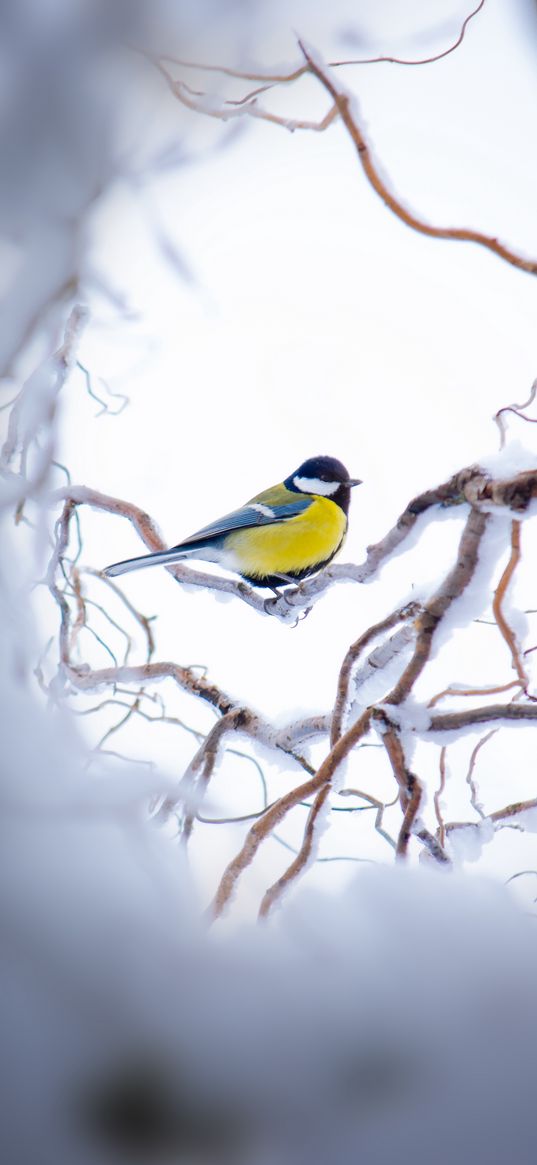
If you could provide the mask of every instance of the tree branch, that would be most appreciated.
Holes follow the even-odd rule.
[[[359,161],[368,182],[387,208],[403,223],[415,231],[428,237],[453,241],[470,242],[485,248],[507,263],[532,275],[537,275],[537,260],[524,257],[497,239],[477,230],[466,228],[442,228],[428,223],[406,208],[392,192],[382,177],[360,123],[354,96],[334,77],[330,67],[300,41],[300,46],[311,71],[321,83],[337,107],[342,121],[356,149]]]
[[[442,732],[474,727],[487,723],[496,722],[513,723],[528,722],[537,720],[537,705],[533,704],[491,704],[491,705],[446,713],[439,713],[432,716],[426,732]]]

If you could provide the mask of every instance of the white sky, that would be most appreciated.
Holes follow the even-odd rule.
[[[306,457],[322,452],[341,458],[365,483],[354,494],[344,560],[361,561],[367,544],[383,535],[410,497],[498,446],[492,415],[501,405],[525,398],[537,373],[537,281],[504,265],[481,248],[420,238],[391,216],[365,183],[349,139],[340,125],[320,134],[294,133],[256,122],[225,148],[142,186],[120,182],[96,217],[94,264],[127,298],[139,319],[107,329],[98,326],[102,303],[95,303],[95,322],[80,352],[85,364],[132,400],[122,417],[93,419],[95,407],[74,377],[65,400],[65,440],[74,479],[141,504],[157,519],[170,545],[289,473]],[[390,184],[407,204],[438,225],[478,226],[530,255],[537,255],[536,83],[537,13],[524,1],[488,0],[459,51],[436,65],[417,69],[380,66],[344,71],[358,98],[370,141]],[[218,603],[211,594],[184,592],[162,571],[141,572],[122,581],[126,595],[146,613],[157,613],[157,657],[208,664],[215,681],[282,723],[296,710],[326,710],[333,701],[338,668],[348,643],[418,586],[420,595],[450,566],[462,522],[456,512],[428,532],[419,550],[397,559],[373,587],[335,587],[294,632],[238,603]],[[423,4],[360,4],[357,21],[368,38],[363,50],[427,55],[452,41],[468,6],[440,1],[428,10],[430,37],[415,37],[423,25]],[[506,649],[493,628],[479,627],[452,642],[419,691],[427,698],[449,681],[507,682],[511,677]],[[535,793],[525,762],[532,738],[507,732],[479,770],[486,809]],[[101,516],[88,519],[84,560],[98,567],[142,550],[127,524]],[[271,43],[267,62],[296,58],[289,27],[299,28],[328,56],[334,50],[321,26],[319,6],[281,4],[282,35]],[[154,731],[140,727],[120,741],[126,753],[156,758],[178,775],[193,751],[189,737],[171,732],[157,746]],[[248,812],[260,803],[250,768],[227,759],[214,784],[221,812]],[[389,851],[355,815],[339,815],[322,852],[389,858]],[[230,127],[202,124],[166,96],[162,122],[187,149],[199,152],[226,139]],[[504,833],[484,853],[484,868],[504,874],[537,862],[536,836]],[[208,891],[224,861],[239,846],[240,830],[200,830],[197,856]],[[352,762],[352,783],[389,796],[393,786],[381,754],[367,749]],[[321,116],[327,103],[311,83],[274,99],[271,107],[290,115]],[[181,280],[155,247],[147,203],[195,276],[196,286]],[[451,750],[452,817],[465,811],[464,772],[475,735]],[[289,855],[269,843],[248,884],[254,897],[279,872]],[[427,744],[415,754],[419,773],[437,780],[438,747]],[[537,431],[515,421],[511,430],[536,456]],[[189,723],[210,724],[207,713],[187,700],[179,704]],[[338,864],[312,876],[339,879],[356,867]],[[344,30],[356,4],[330,5]],[[534,564],[537,537],[524,527],[526,562]],[[271,782],[271,795],[296,781],[296,772]],[[522,604],[536,606],[529,569]],[[296,843],[298,831],[292,821],[281,834]]]

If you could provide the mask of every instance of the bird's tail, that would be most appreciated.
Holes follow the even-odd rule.
[[[174,548],[167,550],[158,552],[115,563],[105,568],[104,573],[109,577],[114,577],[132,571],[149,567],[156,565],[171,565],[180,561],[189,556],[187,551]]]

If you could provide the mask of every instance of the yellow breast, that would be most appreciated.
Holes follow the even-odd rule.
[[[226,540],[226,551],[230,552],[235,562],[234,569],[252,578],[269,576],[273,574],[300,574],[331,558],[343,543],[347,527],[347,517],[341,508],[327,497],[316,496],[305,512],[284,522],[237,531],[230,534]]]

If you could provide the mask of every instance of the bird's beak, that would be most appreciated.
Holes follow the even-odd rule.
[[[363,483],[361,479],[349,479],[348,483],[347,483],[351,488],[359,485]]]

